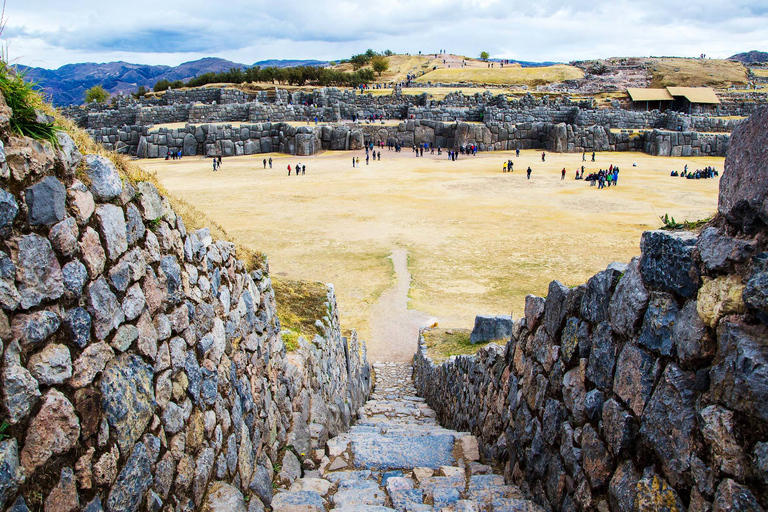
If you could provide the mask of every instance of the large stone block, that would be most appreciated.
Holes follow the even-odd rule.
[[[697,292],[700,281],[700,275],[699,270],[693,260],[692,254],[698,238],[693,234],[688,232],[673,232],[657,230],[644,232],[641,241],[642,258],[640,266],[644,282],[650,287],[662,291],[673,292],[688,298],[693,297]]]
[[[510,339],[512,333],[513,321],[511,316],[498,316],[476,315],[474,327],[470,337],[470,343],[474,344],[479,343],[496,340],[505,342]]]
[[[57,179],[51,176],[48,176],[36,184],[26,189],[25,194],[25,198],[28,210],[28,221],[31,226],[50,225],[55,224],[64,219],[65,214],[66,190],[63,184]]]
[[[724,172],[720,180],[720,191],[718,205],[718,211],[732,223],[747,231],[751,231],[768,222],[768,106],[762,106],[745,121],[738,124],[732,133],[731,140],[726,157]]]

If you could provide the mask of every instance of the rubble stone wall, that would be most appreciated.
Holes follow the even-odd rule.
[[[768,108],[763,108],[736,129],[720,185],[719,217],[700,233],[649,230],[641,238],[641,255],[627,264],[614,263],[581,286],[570,287],[553,280],[545,297],[527,296],[523,318],[516,321],[507,346],[489,345],[473,356],[457,356],[438,366],[429,358],[423,336],[413,362],[416,387],[445,426],[477,435],[485,458],[505,465],[505,477],[549,510],[763,510],[768,504],[768,256]]]
[[[308,469],[320,464],[327,438],[345,431],[370,392],[370,372],[362,340],[341,337],[333,288],[328,289],[326,317],[317,320],[320,333],[289,354],[285,350],[268,267],[249,271],[229,241],[213,240],[208,229],[190,230],[151,182],[130,182],[106,157],[81,154],[68,135],[59,133],[60,148],[9,134],[10,109],[0,103],[0,313],[2,421],[8,424],[0,441],[0,508],[18,510],[185,510],[208,509],[205,503],[224,488],[233,500],[260,511],[271,502],[275,469],[297,459]]]

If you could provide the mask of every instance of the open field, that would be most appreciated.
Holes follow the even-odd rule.
[[[476,313],[522,315],[525,294],[546,294],[548,283],[555,278],[570,286],[581,284],[612,261],[627,261],[639,253],[640,233],[660,226],[659,216],[668,213],[678,221],[701,219],[716,211],[718,181],[671,178],[668,171],[712,165],[722,171],[723,158],[675,158],[653,157],[639,153],[598,153],[596,163],[586,162],[587,172],[613,164],[621,166],[619,186],[601,191],[573,178],[575,168],[582,166],[581,154],[549,154],[542,164],[539,151],[523,151],[517,160],[512,152],[486,153],[449,162],[445,156],[414,157],[409,151],[398,154],[384,150],[381,161],[353,169],[350,160],[354,154],[364,162],[365,152],[329,152],[311,157],[299,157],[277,154],[227,158],[220,173],[211,173],[209,158],[189,157],[180,161],[140,160],[141,167],[154,172],[171,193],[193,204],[244,244],[268,254],[273,276],[335,283],[343,329],[355,327],[368,342],[371,360],[386,359],[392,340],[374,325],[373,312],[383,310],[379,298],[389,296],[399,277],[411,272],[410,307],[420,312],[427,323],[437,320],[442,328],[471,328]],[[287,177],[286,165],[306,164],[307,175]],[[512,157],[516,172],[503,174],[500,165]],[[261,169],[264,156],[274,158],[274,169]],[[532,180],[526,180],[524,170],[529,164],[533,169]],[[566,166],[568,179],[560,181],[560,170]],[[407,260],[405,273],[396,267]],[[400,256],[393,267],[392,253]],[[416,348],[415,336],[409,342]]]
[[[716,88],[726,88],[734,84],[743,85],[747,84],[746,68],[739,62],[715,59],[699,59],[663,58],[661,59],[653,59],[649,66],[649,70],[652,75],[651,87],[682,86],[696,87],[701,86],[708,86]]]
[[[756,76],[759,77],[768,78],[768,68],[751,68],[751,72]]]
[[[498,62],[494,68],[461,68],[439,69],[427,73],[418,78],[416,82],[443,82],[451,83],[462,82],[507,85],[519,85],[536,86],[583,78],[584,74],[581,69],[566,65],[557,65],[545,67],[526,68],[518,67],[508,67],[500,68]]]

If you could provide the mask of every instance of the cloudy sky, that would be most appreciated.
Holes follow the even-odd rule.
[[[7,0],[4,38],[10,59],[22,64],[51,68],[70,63],[123,60],[136,63],[175,65],[210,55],[248,64],[264,59],[311,58],[333,61],[372,48],[378,51],[389,49],[398,53],[433,53],[443,48],[450,52],[474,57],[487,50],[493,57],[540,61],[565,61],[604,57],[664,55],[725,57],[753,49],[768,51],[768,0],[646,0],[642,1],[612,0],[388,0],[377,2],[358,0],[223,0],[135,0],[118,2],[99,0]]]

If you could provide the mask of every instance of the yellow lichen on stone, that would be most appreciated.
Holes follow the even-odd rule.
[[[704,278],[703,283],[698,293],[697,304],[697,310],[700,317],[708,326],[715,328],[719,319],[726,315],[743,313],[745,309],[743,298],[744,287],[739,276],[732,275],[719,277],[715,279]]]

